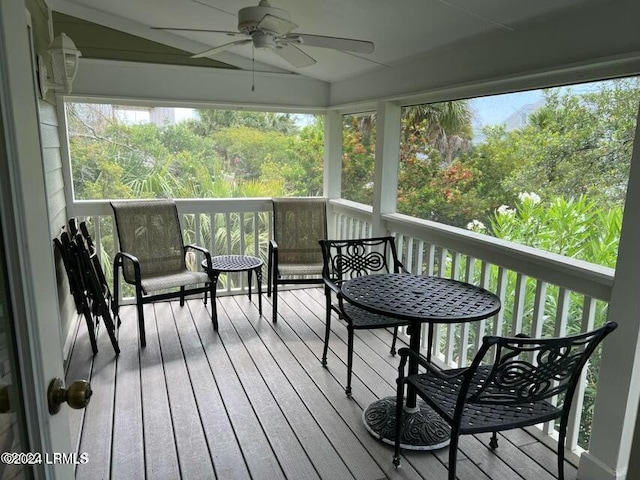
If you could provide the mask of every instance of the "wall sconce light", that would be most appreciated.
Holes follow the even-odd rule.
[[[54,38],[54,39],[44,55],[38,55],[38,61],[40,88],[43,99],[47,91],[51,90],[71,93],[72,84],[77,72],[79,60],[81,53],[75,46],[73,42],[64,32]],[[51,64],[53,72],[51,76],[47,68],[47,59]]]

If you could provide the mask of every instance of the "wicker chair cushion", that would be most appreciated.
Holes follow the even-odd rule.
[[[409,324],[409,322],[373,313],[357,307],[347,302],[343,302],[343,314],[354,329],[361,329],[382,328],[400,326]]]
[[[461,433],[469,433],[484,432],[503,429],[508,426],[512,427],[531,425],[543,422],[545,417],[549,419],[557,418],[562,411],[546,401],[538,401],[515,404],[479,403],[467,402],[464,408],[460,426]],[[414,375],[407,377],[407,381],[415,386],[424,398],[430,399],[430,403],[439,414],[451,423],[453,421],[455,408],[463,377],[443,378],[428,372],[423,374]],[[468,396],[479,390],[488,376],[491,367],[480,366],[474,376]],[[463,371],[465,369],[454,369],[443,372],[447,375]]]
[[[208,274],[201,272],[197,272],[186,270],[185,271],[169,274],[165,274],[157,276],[148,276],[141,280],[141,285],[144,293],[147,294],[150,292],[184,286],[199,284],[204,284],[210,282]]]

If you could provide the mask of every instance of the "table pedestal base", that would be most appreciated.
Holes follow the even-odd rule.
[[[422,401],[418,399],[417,407],[413,411],[406,408],[403,412],[400,442],[401,448],[415,450],[434,450],[448,446],[450,439],[450,427],[437,413]],[[396,396],[386,397],[373,403],[367,407],[363,413],[363,420],[367,429],[372,435],[390,445],[395,445],[396,417]]]

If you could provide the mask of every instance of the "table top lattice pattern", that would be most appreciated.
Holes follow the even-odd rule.
[[[407,320],[433,321],[443,323],[478,320],[492,316],[500,310],[501,303],[498,297],[485,289],[466,283],[444,278],[406,274],[383,274],[359,277],[345,282],[342,286],[342,294],[347,301],[367,310]]]
[[[212,257],[212,270],[228,272],[235,271],[245,271],[257,268],[263,265],[263,261],[257,257],[242,255],[221,255]],[[203,266],[206,267],[206,262],[203,262]]]

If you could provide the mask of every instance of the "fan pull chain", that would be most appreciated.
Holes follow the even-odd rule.
[[[252,43],[252,84],[251,91],[254,92],[255,90],[255,47]]]

